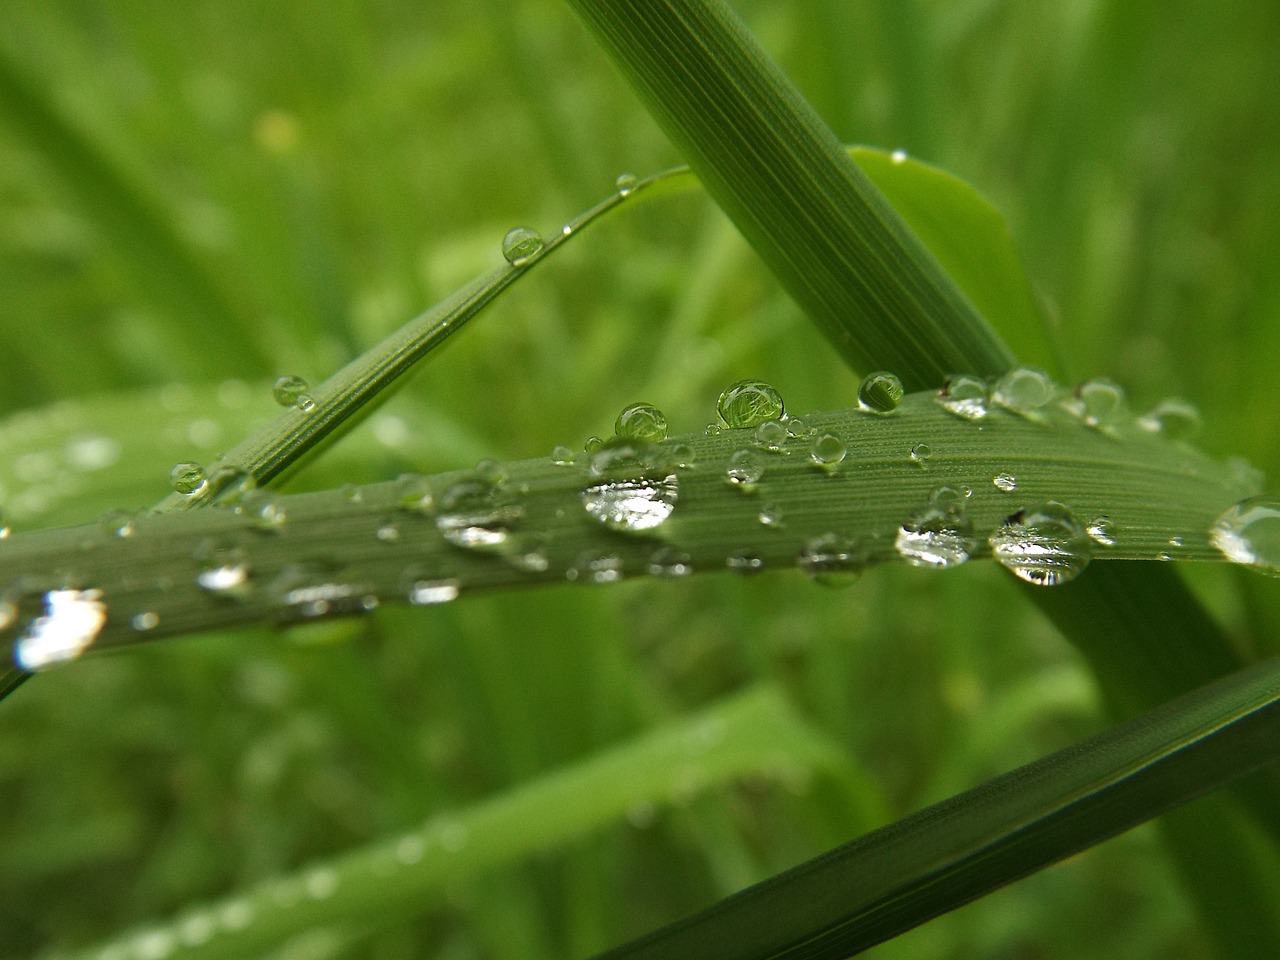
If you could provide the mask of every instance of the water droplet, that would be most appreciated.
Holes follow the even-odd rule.
[[[925,467],[927,461],[932,455],[932,448],[926,443],[921,442],[913,445],[910,451],[910,460],[921,467]]]
[[[206,543],[197,548],[196,558],[201,567],[195,580],[199,587],[217,596],[240,600],[246,600],[252,593],[250,577],[251,571],[247,552],[242,547]]]
[[[901,149],[897,149],[892,152],[891,157],[891,162],[896,165],[904,163],[908,159],[908,155],[906,151]]]
[[[499,552],[506,549],[512,530],[523,517],[524,509],[520,504],[500,498],[495,487],[480,479],[459,480],[451,485],[441,497],[439,514],[436,518],[437,527],[446,541],[463,549],[492,552]]]
[[[812,464],[828,471],[833,471],[846,459],[847,451],[845,444],[835,435],[828,433],[824,433],[814,439],[809,447],[809,456]]]
[[[60,589],[47,591],[44,595],[45,614],[33,620],[14,646],[14,661],[19,668],[28,671],[38,671],[58,663],[76,659],[93,643],[107,622],[108,610],[101,590]]]
[[[295,408],[307,413],[315,407],[314,401],[309,391],[309,383],[301,377],[294,375],[286,375],[278,378],[273,385],[273,397],[280,406]]]
[[[170,485],[174,491],[184,496],[194,496],[202,492],[206,487],[208,480],[205,470],[201,465],[191,462],[186,461],[175,464],[170,471]]]
[[[375,529],[375,538],[381,542],[386,542],[388,543],[398,541],[400,537],[400,530],[394,521],[389,520],[385,520]]]
[[[935,399],[939,406],[958,417],[973,421],[983,419],[989,414],[989,394],[986,382],[977,377],[966,375],[954,375],[949,377],[941,390],[936,394]]]
[[[668,426],[665,415],[655,406],[645,403],[636,403],[623,408],[615,423],[615,434],[617,438],[655,443],[666,439]]]
[[[755,427],[767,420],[783,420],[785,416],[783,400],[777,390],[768,383],[758,380],[741,380],[731,385],[722,392],[718,400],[717,411],[722,423],[729,428],[746,428]]]
[[[137,632],[147,632],[156,628],[160,622],[160,617],[158,613],[154,611],[143,611],[133,616],[130,620],[130,627]]]
[[[793,438],[801,438],[809,436],[816,433],[816,428],[811,428],[801,418],[789,418],[786,422],[786,427],[788,435]]]
[[[689,555],[672,547],[667,546],[658,549],[648,558],[647,569],[651,575],[671,578],[687,576],[693,572],[692,560]]]
[[[764,560],[750,550],[740,550],[732,553],[726,558],[726,566],[731,572],[741,575],[755,575],[764,569]]]
[[[757,452],[747,449],[740,449],[731,455],[726,471],[726,480],[743,492],[753,492],[764,475],[764,461]]]
[[[638,181],[637,177],[633,174],[624,172],[618,175],[615,181],[615,187],[620,197],[627,197],[634,190]]]
[[[607,554],[583,553],[566,572],[566,578],[573,581],[581,580],[594,584],[601,585],[616,582],[623,577],[622,561],[619,557]]]
[[[250,491],[241,497],[236,507],[236,512],[249,517],[255,528],[267,532],[279,532],[287,522],[287,511],[282,497],[273,491],[259,489]]]
[[[1048,374],[1038,369],[1029,367],[1019,367],[1008,371],[999,379],[991,395],[994,402],[1008,410],[1029,419],[1040,419],[1040,412],[1054,397],[1057,392],[1057,386]]]
[[[598,447],[590,456],[588,471],[592,476],[613,479],[631,479],[659,474],[664,475],[670,470],[670,451],[664,447],[642,441],[619,438],[613,438]]]
[[[904,387],[899,378],[891,372],[880,371],[869,374],[863,378],[858,388],[857,395],[859,406],[865,412],[881,414],[890,413],[898,408],[904,396]]]
[[[1112,520],[1106,516],[1100,516],[1089,522],[1086,527],[1086,532],[1093,541],[1102,546],[1114,546],[1116,542],[1114,534],[1114,526]]]
[[[1017,491],[1017,480],[1012,474],[1006,473],[1001,473],[992,478],[992,482],[995,487],[1002,492],[1011,493]]]
[[[523,266],[530,262],[540,254],[543,248],[543,239],[539,233],[531,228],[520,226],[509,230],[504,237],[502,243],[502,253],[507,262],[516,267]]]
[[[722,430],[721,424],[712,422],[706,425],[704,432],[706,436],[718,436]]]
[[[825,586],[846,586],[855,581],[866,566],[865,552],[859,549],[854,541],[834,533],[827,533],[808,540],[797,558],[797,566],[814,581]]]
[[[410,579],[406,593],[410,603],[416,605],[434,605],[450,602],[458,597],[460,590],[460,582],[455,579]]]
[[[562,444],[554,447],[551,454],[551,458],[553,463],[558,466],[571,466],[576,460],[576,453],[568,446]]]
[[[685,443],[678,443],[671,446],[670,453],[674,467],[691,468],[696,466],[696,455],[692,446]]]
[[[7,539],[11,534],[11,528],[9,524],[7,516],[4,511],[0,511],[0,540]]]
[[[1115,426],[1126,416],[1127,408],[1126,396],[1123,388],[1113,381],[1105,378],[1097,378],[1088,381],[1077,387],[1072,403],[1067,404],[1068,408],[1088,426],[1103,429]]]
[[[137,531],[137,515],[129,511],[116,509],[105,512],[99,519],[99,527],[110,536],[121,538],[133,537]]]
[[[629,533],[649,533],[659,527],[671,516],[678,498],[678,481],[675,473],[658,480],[642,479],[616,480],[590,486],[580,492],[585,511],[596,521],[613,530]]]
[[[399,476],[395,482],[395,501],[403,509],[414,513],[429,514],[434,512],[435,504],[434,495],[429,480],[422,475],[406,473]]]
[[[758,514],[758,520],[761,525],[771,529],[780,530],[784,528],[784,519],[782,511],[777,504],[770,502],[761,505]]]
[[[605,444],[605,439],[594,435],[587,438],[584,444],[584,453],[590,454],[596,452]]]
[[[526,573],[542,573],[549,569],[550,563],[546,548],[546,538],[539,536],[518,537],[512,541],[510,552],[504,556],[505,561],[513,568]]]
[[[1086,568],[1091,559],[1092,545],[1088,533],[1065,505],[1055,502],[1049,502],[1040,506],[1021,510],[1007,519],[1002,526],[989,537],[988,541],[995,559],[1021,579],[1038,586],[1056,586],[1074,579]]]
[[[1137,421],[1138,426],[1150,432],[1158,433],[1171,440],[1187,440],[1197,435],[1202,427],[1202,419],[1199,411],[1192,403],[1176,398],[1171,398],[1163,401]]]
[[[1212,544],[1231,561],[1246,565],[1271,576],[1280,576],[1280,498],[1272,496],[1259,496],[1246,499],[1229,508],[1216,519],[1210,530],[1209,537]]]
[[[476,463],[473,469],[474,474],[482,481],[493,487],[504,482],[509,478],[505,469],[497,460],[491,458],[483,458]]]
[[[754,436],[757,447],[771,453],[784,453],[784,446],[789,436],[788,429],[780,421],[770,420],[762,423],[757,427]]]
[[[929,506],[913,515],[897,531],[895,546],[900,556],[912,565],[945,569],[959,565],[968,559],[976,546],[972,524],[965,511],[963,494],[950,488],[940,488],[931,495]]]

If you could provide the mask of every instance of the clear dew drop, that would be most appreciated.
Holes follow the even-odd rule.
[[[453,579],[421,579],[409,577],[405,595],[412,605],[436,605],[450,602],[458,597],[461,586],[460,581]]]
[[[836,587],[849,585],[859,577],[866,565],[866,555],[853,540],[830,532],[808,540],[797,557],[797,566],[813,581],[822,585]]]
[[[814,438],[809,448],[809,459],[813,465],[829,472],[834,472],[845,459],[847,454],[847,449],[843,441],[833,434],[824,433]]]
[[[1263,495],[1243,500],[1224,511],[1214,522],[1209,531],[1210,542],[1228,559],[1271,576],[1280,576],[1280,497]]]
[[[1114,546],[1116,542],[1113,522],[1108,516],[1099,516],[1088,522],[1085,529],[1087,534],[1096,544],[1106,547]]]
[[[134,536],[137,531],[137,516],[134,512],[118,509],[106,511],[99,519],[99,527],[109,536],[120,538],[126,538]]]
[[[1171,398],[1163,401],[1150,411],[1138,419],[1137,423],[1139,427],[1150,432],[1159,434],[1170,440],[1188,440],[1193,438],[1201,431],[1202,421],[1200,411],[1192,404],[1179,398]]]
[[[143,611],[130,618],[130,626],[136,632],[148,632],[156,628],[160,622],[160,617],[158,613],[154,611]]]
[[[1022,580],[1038,586],[1055,586],[1074,580],[1088,565],[1092,555],[1092,541],[1086,529],[1063,504],[1052,501],[1039,506],[1022,510],[1009,517],[988,539],[994,558]]]
[[[1017,367],[1005,373],[997,382],[990,397],[996,404],[1016,414],[1031,419],[1039,419],[1041,410],[1055,397],[1058,388],[1052,378],[1042,370],[1029,367]]]
[[[473,480],[461,480],[451,485],[441,497],[440,510],[435,519],[437,528],[448,543],[463,549],[484,552],[500,552],[507,548],[513,529],[523,517],[524,507],[518,503],[499,498],[493,486],[479,479]]]
[[[909,452],[909,456],[911,461],[922,468],[926,466],[928,460],[932,455],[932,449],[929,444],[921,442],[913,445]]]
[[[769,420],[762,423],[757,427],[754,435],[755,443],[758,448],[770,453],[783,453],[789,434],[787,427],[777,420]]]
[[[1127,416],[1127,400],[1123,388],[1113,381],[1105,378],[1096,378],[1083,383],[1076,388],[1072,402],[1067,407],[1088,426],[1099,429],[1106,429],[1117,425]]]
[[[656,407],[647,403],[635,403],[628,406],[621,411],[615,423],[615,435],[621,439],[654,443],[664,440],[667,435],[668,426],[666,416]]]
[[[184,461],[176,464],[170,470],[170,485],[175,492],[184,496],[194,496],[202,492],[207,486],[208,478],[204,467],[193,462]]]
[[[758,514],[758,522],[764,527],[775,530],[782,530],[785,526],[783,512],[777,504],[769,502],[761,505]]]
[[[896,165],[904,163],[908,159],[908,155],[906,151],[901,149],[896,149],[891,154],[891,162]]]
[[[621,580],[624,574],[621,558],[610,554],[600,554],[588,552],[580,555],[566,572],[566,578],[572,581],[581,581],[598,585],[608,584]]]
[[[107,621],[108,609],[101,590],[60,589],[47,591],[44,595],[45,614],[33,620],[14,645],[14,663],[25,671],[38,671],[57,664],[78,658],[97,638]]]
[[[673,467],[692,468],[696,466],[696,453],[694,449],[691,445],[684,443],[676,443],[669,449]]]
[[[592,435],[584,443],[583,452],[587,454],[593,454],[604,446],[606,442],[602,437]]]
[[[692,559],[688,554],[669,546],[664,546],[653,552],[647,560],[646,569],[651,575],[660,577],[675,578],[687,576],[693,572]]]
[[[897,409],[904,397],[904,387],[897,375],[886,371],[879,371],[869,374],[863,378],[858,388],[857,395],[859,407],[865,412],[880,414],[890,413]]]
[[[543,249],[544,244],[542,236],[534,229],[524,226],[518,226],[508,231],[505,235],[502,242],[502,253],[507,262],[513,266],[520,267],[530,262],[540,254]]]
[[[965,420],[975,421],[983,419],[988,416],[990,399],[987,384],[980,378],[968,375],[954,375],[949,377],[943,387],[935,396],[936,403],[950,413]]]
[[[900,556],[911,565],[941,569],[954,567],[968,560],[976,546],[972,523],[964,507],[964,497],[961,492],[945,487],[934,491],[927,506],[914,514],[899,528],[895,540],[895,547]]]
[[[431,514],[435,511],[435,500],[431,484],[427,478],[418,474],[406,473],[399,476],[395,482],[395,502],[400,508],[412,513]]]
[[[309,412],[314,409],[315,405],[308,382],[301,377],[294,375],[287,375],[279,377],[274,383],[272,390],[273,396],[277,404],[284,407],[297,409],[303,412]]]
[[[803,420],[799,418],[789,418],[786,422],[786,427],[788,435],[792,438],[804,438],[817,433],[816,428],[812,428]]]
[[[992,485],[998,490],[1005,493],[1011,493],[1016,492],[1018,485],[1016,477],[1008,473],[1001,473],[992,478]]]
[[[764,569],[764,560],[753,551],[744,549],[729,554],[726,558],[726,566],[729,571],[741,575],[755,575]]]
[[[717,402],[717,412],[723,425],[730,428],[748,428],[755,427],[767,420],[785,420],[785,411],[782,397],[774,387],[764,381],[749,379],[735,382],[722,392]]]
[[[618,175],[615,181],[615,187],[617,192],[620,197],[628,197],[638,184],[638,179],[634,174],[625,172]]]
[[[581,502],[588,515],[607,528],[623,533],[648,534],[660,527],[673,513],[678,497],[678,478],[674,473],[655,480],[641,478],[625,480],[615,480],[589,486],[581,491]]]
[[[732,453],[725,471],[726,481],[743,492],[754,492],[765,471],[765,466],[762,457],[753,450],[741,449]]]
[[[236,512],[249,518],[254,528],[269,533],[279,533],[288,521],[287,512],[283,498],[273,491],[259,489],[250,491],[242,497],[236,507]]]
[[[553,463],[558,466],[570,466],[574,464],[577,458],[576,452],[571,448],[562,444],[554,447],[551,453],[551,458]]]
[[[196,576],[196,584],[203,590],[215,596],[239,600],[248,599],[252,592],[251,571],[247,551],[237,546],[202,545],[197,551],[197,559],[200,564],[200,569]]]

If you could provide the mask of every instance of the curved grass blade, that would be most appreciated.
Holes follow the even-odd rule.
[[[841,960],[1217,788],[1242,775],[1280,759],[1280,660],[1272,660],[1228,677],[1109,731],[936,805],[748,889],[670,927],[601,955],[600,960],[656,960],[674,957],[713,957],[723,960]],[[1262,918],[1272,929],[1256,931],[1258,944],[1280,939],[1280,920],[1274,912]]]

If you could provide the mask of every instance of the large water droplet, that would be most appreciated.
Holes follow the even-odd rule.
[[[988,541],[995,559],[1021,579],[1038,586],[1056,586],[1074,579],[1088,566],[1092,553],[1092,542],[1086,530],[1065,505],[1055,502],[1020,511],[1007,519],[1002,526],[989,537]]]
[[[771,453],[784,453],[784,447],[789,437],[789,430],[778,420],[769,420],[762,423],[757,427],[754,435],[757,447]]]
[[[1030,419],[1040,419],[1040,412],[1054,397],[1057,392],[1057,386],[1049,375],[1041,370],[1029,367],[1019,367],[1008,371],[998,381],[991,395],[993,401],[1008,410]]]
[[[989,394],[986,382],[977,377],[966,375],[954,375],[949,377],[941,390],[936,394],[935,399],[939,406],[956,416],[968,420],[981,420],[989,414]]]
[[[615,181],[615,187],[620,197],[627,197],[635,188],[638,181],[637,177],[631,173],[624,172],[618,175]]]
[[[435,519],[437,527],[446,541],[463,549],[492,552],[500,552],[505,550],[514,528],[523,517],[524,510],[521,504],[501,498],[494,486],[480,479],[465,479],[456,482],[446,489],[440,500],[440,512]]]
[[[1258,496],[1241,501],[1228,509],[1215,520],[1209,532],[1210,542],[1231,561],[1246,565],[1271,576],[1280,576],[1280,498],[1273,496]]]
[[[296,375],[286,375],[278,378],[273,385],[273,397],[278,404],[285,407],[291,407],[307,413],[316,407],[314,401],[309,391],[309,386],[306,380]]]
[[[33,620],[14,646],[14,661],[19,668],[28,671],[36,671],[79,657],[97,638],[107,620],[108,610],[101,590],[60,589],[47,591],[44,595],[45,614]]]
[[[959,565],[968,559],[976,546],[972,523],[965,510],[963,494],[948,488],[941,488],[931,496],[929,506],[912,515],[899,529],[895,539],[895,546],[900,556],[912,565],[945,569]]]
[[[726,469],[726,480],[743,492],[754,492],[757,485],[763,476],[765,468],[763,460],[759,454],[749,449],[740,449],[732,454]]]
[[[674,473],[657,480],[645,479],[614,480],[590,486],[581,491],[581,499],[585,510],[596,521],[613,530],[629,533],[649,533],[659,527],[671,516],[678,498],[678,479]]]
[[[836,435],[825,433],[814,438],[809,449],[810,461],[816,466],[828,471],[834,471],[844,460],[847,454],[846,446]]]
[[[502,253],[507,262],[516,267],[522,266],[530,262],[540,254],[543,248],[543,238],[536,230],[523,226],[519,226],[508,231],[502,240]]]
[[[1100,429],[1105,429],[1118,425],[1127,414],[1127,401],[1123,388],[1113,381],[1105,378],[1095,378],[1078,386],[1068,408],[1088,426]]]
[[[1184,440],[1191,439],[1199,433],[1202,423],[1200,412],[1193,404],[1179,398],[1171,398],[1163,401],[1137,421],[1138,426],[1151,432],[1158,433],[1171,440]]]
[[[783,400],[776,389],[764,381],[748,379],[736,382],[722,392],[717,403],[717,412],[723,424],[731,428],[745,428],[754,427],[767,420],[782,420],[785,415]]]
[[[205,470],[202,466],[193,462],[186,461],[175,464],[170,471],[170,485],[175,492],[184,496],[194,496],[202,492],[206,487],[208,480]]]
[[[858,578],[866,564],[865,552],[858,548],[854,541],[834,533],[827,533],[808,540],[797,558],[797,566],[814,581],[825,586],[846,586]]]
[[[904,395],[904,388],[899,378],[891,372],[881,371],[869,374],[861,380],[857,393],[859,407],[866,412],[882,414],[893,412],[900,404]]]
[[[654,443],[664,440],[667,435],[668,424],[665,415],[655,406],[645,403],[636,403],[623,408],[615,423],[615,433],[618,438]]]

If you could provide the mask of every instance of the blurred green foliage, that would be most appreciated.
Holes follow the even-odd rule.
[[[35,436],[5,444],[15,484],[51,485],[86,437],[127,438],[135,508],[160,498],[175,447],[200,460],[235,438],[195,428],[161,436],[156,413],[188,402],[188,422],[228,420],[207,397],[258,390],[282,372],[316,379],[499,259],[499,238],[517,222],[550,231],[609,191],[619,171],[649,172],[679,160],[565,8],[555,2],[270,4],[113,0],[14,6],[0,38],[0,406],[8,414],[67,401],[56,449]],[[253,630],[81,663],[38,679],[0,706],[0,957],[80,945],[492,794],[762,678],[775,679],[881,788],[883,809],[899,816],[1099,728],[1094,692],[1074,654],[1015,594],[1001,571],[977,567],[942,574],[876,569],[849,591],[824,591],[790,572],[492,595],[429,610],[389,610],[326,636]],[[1209,453],[1244,455],[1272,475],[1280,465],[1273,365],[1280,354],[1280,8],[1273,3],[875,0],[794,4],[756,0],[738,8],[843,139],[903,149],[966,177],[1006,212],[1051,314],[1065,369],[1075,378],[1104,374],[1125,383],[1137,408],[1180,394],[1203,408]],[[796,412],[851,404],[855,381],[706,200],[684,197],[636,207],[495,306],[399,392],[383,419],[297,477],[296,489],[464,466],[480,455],[530,457],[608,430],[620,405],[640,398],[660,405],[677,431],[706,423],[719,388],[742,375],[770,379]],[[419,918],[356,942],[346,956],[557,957],[602,949],[873,827],[814,789],[744,782],[462,886]],[[876,950],[876,957],[1203,957],[1208,948],[1150,830],[1139,830]],[[1217,569],[1195,572],[1194,585],[1244,643],[1275,650],[1280,607],[1272,584]],[[28,525],[90,520],[106,506],[89,491],[31,514]]]

